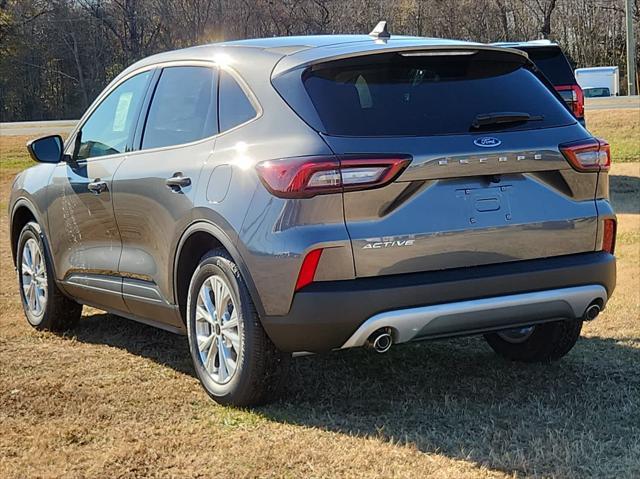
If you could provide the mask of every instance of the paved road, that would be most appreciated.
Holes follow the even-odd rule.
[[[640,108],[640,96],[620,96],[618,97],[592,98],[585,99],[585,110],[611,109],[627,109]]]
[[[5,136],[22,135],[38,137],[56,133],[65,134],[71,132],[77,121],[78,120],[57,120],[55,121],[14,122],[12,123],[0,123],[0,136]]]
[[[0,123],[0,136],[24,135],[37,137],[49,134],[59,133],[63,134],[71,132],[77,120],[59,120],[53,121],[16,122],[12,123]],[[631,97],[587,98],[585,106],[586,110],[611,109],[621,109],[640,108],[640,96],[635,96]]]

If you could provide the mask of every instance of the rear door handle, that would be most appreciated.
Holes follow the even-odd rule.
[[[90,191],[94,194],[97,195],[105,191],[107,191],[107,183],[99,178],[97,178],[92,182],[88,183],[87,187],[89,191]]]
[[[183,188],[187,187],[191,185],[191,178],[183,176],[182,172],[177,172],[170,178],[166,179],[165,184],[174,191],[178,191]]]

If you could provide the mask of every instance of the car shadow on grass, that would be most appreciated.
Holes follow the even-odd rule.
[[[72,330],[72,338],[85,343],[105,345],[120,348],[133,354],[147,358],[182,373],[195,376],[188,348],[186,337],[172,333],[114,315],[101,312],[84,316],[78,325]]]
[[[481,337],[419,343],[397,347],[382,356],[361,350],[339,352],[331,355],[301,358],[295,362],[285,401],[265,408],[263,412],[271,419],[356,435],[378,436],[385,440],[410,444],[422,451],[474,462],[485,467],[512,473],[565,477],[625,477],[631,470],[640,471],[640,339],[633,347],[608,339],[582,338],[574,350],[564,360],[548,365],[530,365],[508,362],[496,356]]]
[[[640,337],[618,341],[598,337],[583,338],[569,355],[557,363],[538,365],[513,363],[497,357],[480,337],[416,343],[394,347],[386,354],[380,355],[362,349],[343,351],[294,359],[283,397],[278,402],[254,409],[258,414],[273,421],[322,429],[347,435],[372,437],[417,448],[421,452],[474,462],[480,466],[513,474],[570,477],[638,477],[640,468]],[[185,338],[109,315],[98,314],[85,319],[75,333],[77,340],[90,343],[107,344],[153,360],[186,374],[193,374]]]

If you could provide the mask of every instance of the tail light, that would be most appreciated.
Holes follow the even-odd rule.
[[[407,167],[411,160],[409,156],[395,155],[390,157],[380,156],[303,157],[264,161],[257,164],[256,169],[261,180],[266,188],[274,195],[281,198],[310,198],[317,195],[381,187],[393,181]]]
[[[593,138],[577,142],[565,144],[558,146],[563,154],[576,170],[589,172],[590,171],[608,170],[611,164],[610,145],[605,141],[600,139]]]
[[[569,106],[572,112],[577,118],[582,119],[584,116],[584,94],[582,88],[578,85],[563,85],[561,86],[556,86],[555,88]]]
[[[605,219],[603,227],[603,238],[602,251],[605,251],[611,254],[614,254],[615,248],[616,236],[617,224],[615,219]]]
[[[298,277],[295,288],[296,292],[313,282],[314,278],[323,249],[315,249],[308,253],[303,261]]]

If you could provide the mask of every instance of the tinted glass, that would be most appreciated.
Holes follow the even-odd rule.
[[[482,129],[513,130],[549,127],[574,123],[574,119],[557,99],[532,72],[523,67],[523,60],[517,58],[510,63],[477,53],[472,55],[423,56],[404,56],[397,54],[376,55],[376,59],[366,57],[335,62],[308,70],[303,75],[303,83],[324,126],[324,131],[329,134],[355,136],[416,136],[466,133],[472,131],[475,116],[499,112],[521,112],[536,117],[536,121],[498,124]]]
[[[576,84],[574,73],[567,59],[559,47],[534,47],[532,48],[524,48],[521,50],[526,51],[532,61],[554,85],[569,85]]]
[[[147,149],[187,143],[208,137],[217,133],[217,114],[215,102],[216,84],[216,70],[209,67],[187,66],[183,67],[170,67],[163,70],[155,90],[147,118],[143,137],[142,148]]]
[[[81,141],[75,158],[82,159],[126,152],[126,147],[135,127],[139,108],[145,94],[146,88],[151,72],[147,71],[131,78],[120,85],[104,99],[81,128]]]
[[[222,71],[220,80],[219,101],[220,131],[225,131],[245,122],[255,117],[257,113],[252,104],[240,86],[236,81],[229,73]]]
[[[602,87],[594,88],[596,87],[592,88],[588,88],[584,89],[584,96],[588,98],[597,97],[607,97],[611,96],[609,88]]]

